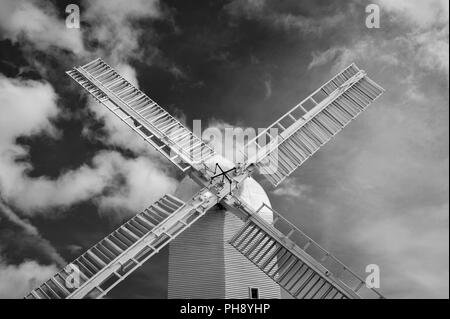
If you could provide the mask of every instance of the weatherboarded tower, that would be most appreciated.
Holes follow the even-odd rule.
[[[238,299],[255,298],[281,298],[280,287],[244,256],[231,246],[228,242],[237,231],[243,226],[243,222],[232,213],[216,206],[188,230],[182,234],[169,245],[169,261],[168,298],[172,299],[179,298],[183,299],[196,298],[202,299],[215,298],[234,298]],[[270,204],[268,197],[262,187],[254,179],[247,179],[240,190],[242,198],[256,210],[263,203]],[[196,191],[196,184],[186,178],[180,185],[177,195],[181,198],[190,196]],[[269,210],[262,214],[264,219],[271,222],[273,217]]]

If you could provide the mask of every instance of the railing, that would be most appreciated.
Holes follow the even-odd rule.
[[[270,207],[263,203],[260,208],[255,212],[259,215],[263,213],[263,209],[269,209],[273,214],[274,218],[271,224],[264,220],[268,224],[273,226],[284,235],[293,242],[301,249],[327,269],[338,279],[357,294],[366,297],[386,298],[375,288],[371,288],[366,285],[366,281],[329,252],[321,246],[296,226]]]
[[[214,155],[214,150],[211,148],[199,138],[197,137],[174,117],[166,111],[157,103],[150,98],[142,91],[135,87],[118,73],[108,64],[99,58],[79,68],[75,68],[73,69],[81,73],[79,69],[82,69],[91,79],[87,78],[90,82],[93,80],[98,83],[93,84],[99,87],[104,92],[112,95],[123,104],[127,106],[131,110],[136,113],[137,119],[142,118],[149,127],[160,135],[159,138],[165,139],[171,144],[167,145],[171,147],[177,152],[182,154],[194,163],[200,163],[206,160],[210,157]],[[108,69],[112,71],[116,77],[126,82],[128,86],[133,88],[137,94],[147,98],[155,104],[151,107],[156,107],[163,113],[173,122],[190,134],[192,144],[201,143],[201,158],[199,162],[196,162],[193,153],[187,151],[176,142],[170,136],[148,121],[133,109],[132,107],[113,91],[105,85],[102,81],[98,79],[96,75],[93,74],[87,69],[96,62],[101,63]]]
[[[328,96],[331,94],[326,92],[326,96],[322,96],[320,102],[313,98],[316,96],[325,88],[333,83],[338,77],[347,72],[347,70],[352,70],[353,72],[347,80],[356,74],[360,71],[358,67],[353,63],[352,64],[339,73],[308,96],[292,108],[286,113],[269,126],[268,128],[261,132],[255,137],[246,144],[249,145],[252,143],[257,143],[257,141],[268,134],[270,129],[276,127],[284,131],[289,125],[283,125],[283,121],[287,119],[293,124],[300,120],[311,111],[306,109],[305,107],[308,102],[315,106],[317,105]],[[293,114],[297,111],[301,111],[300,117]],[[269,133],[269,138],[271,137]]]

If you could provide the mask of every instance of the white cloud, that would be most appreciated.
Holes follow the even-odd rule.
[[[319,186],[320,182],[312,181],[320,196],[313,193],[314,211],[322,221],[320,230],[329,241],[327,247],[353,251],[345,260],[361,265],[355,258],[380,265],[382,273],[382,289],[388,297],[415,298],[448,297],[448,145],[448,94],[443,89],[449,81],[441,76],[448,73],[448,61],[442,62],[436,55],[448,55],[448,37],[446,41],[447,47],[435,52],[429,51],[440,42],[431,40],[440,37],[439,31],[428,30],[418,36],[410,34],[392,39],[365,38],[359,39],[349,46],[335,47],[314,57],[310,67],[330,63],[334,73],[353,61],[377,70],[376,80],[388,90],[376,105],[372,107],[357,120],[360,126],[347,129],[338,137],[339,141],[326,147],[326,155],[320,158],[326,170],[322,171],[322,177],[327,176],[328,185]]]
[[[319,52],[312,52],[312,60],[309,64],[308,69],[315,67],[324,65],[332,61],[341,54],[344,49],[345,48],[339,47],[332,47],[332,48]]]
[[[99,0],[94,2],[90,1],[86,1],[84,5],[86,8],[87,19],[92,20],[98,19],[114,20],[110,22],[116,24],[125,23],[129,23],[131,19],[148,18],[157,18],[162,14],[160,9],[159,0],[137,0],[129,2],[125,2],[120,0]]]
[[[304,223],[314,227],[316,237],[350,267],[363,274],[365,265],[373,262],[381,267],[381,289],[388,298],[448,298],[448,162],[448,1],[438,1],[378,1],[381,5],[381,29],[390,17],[391,23],[405,31],[399,34],[393,26],[392,33],[362,34],[356,32],[325,50],[313,52],[309,68],[324,66],[334,75],[352,62],[367,70],[370,76],[387,90],[376,104],[372,106],[332,142],[307,165],[294,185],[288,185],[280,192],[297,196],[295,184],[308,184],[315,190],[294,203],[301,208],[287,218],[300,224]]]
[[[27,149],[15,144],[17,136],[35,134],[43,131],[51,133],[55,131],[49,119],[57,113],[56,96],[50,85],[44,82],[30,81],[22,81],[0,77],[0,113],[9,115],[0,118],[0,187],[2,195],[9,202],[29,213],[37,211],[44,211],[49,207],[69,206],[77,202],[100,196],[99,202],[105,207],[111,202],[118,208],[140,209],[166,192],[173,191],[176,184],[175,180],[168,176],[164,169],[157,160],[153,161],[151,157],[132,159],[127,159],[115,152],[103,152],[96,155],[93,159],[91,165],[86,164],[77,169],[66,172],[54,180],[46,177],[33,178],[27,177],[27,171],[32,168],[28,162],[15,162],[17,157],[27,154]],[[101,196],[105,188],[111,184],[119,175],[125,176],[128,192],[119,187],[116,195],[110,194],[102,200]],[[128,143],[137,139],[137,136],[130,136]]]
[[[67,206],[95,197],[102,208],[110,207],[136,209],[148,204],[158,196],[174,189],[175,182],[160,163],[153,150],[125,125],[100,105],[90,102],[90,107],[98,117],[104,119],[107,133],[104,143],[128,148],[140,156],[135,159],[127,159],[115,152],[105,152],[95,155],[90,164],[86,163],[77,169],[66,172],[54,180],[46,177],[28,178],[27,171],[33,168],[29,162],[16,162],[16,158],[27,154],[29,150],[15,144],[15,139],[22,135],[47,134],[58,137],[49,119],[61,115],[56,105],[57,97],[50,84],[45,82],[16,80],[0,77],[0,112],[9,116],[0,118],[0,189],[5,199],[29,213],[36,211],[44,211],[49,207]],[[127,59],[140,53],[141,49],[138,45],[139,37],[143,31],[135,27],[134,22],[140,19],[152,19],[160,17],[159,2],[155,1],[135,1],[128,3],[121,1],[105,1],[85,2],[82,12],[82,19],[93,24],[91,36],[96,38],[100,45],[96,54],[100,54],[114,65],[121,74],[137,86],[136,71],[127,63]],[[56,9],[51,5],[39,1],[29,2],[2,1],[1,26],[4,32],[3,36],[27,42],[39,50],[48,50],[49,45],[71,50],[84,56],[90,56],[94,53],[83,50],[80,33],[72,34],[64,27],[64,21],[58,19]],[[123,185],[114,189],[117,193],[109,193],[105,198],[101,197],[105,188],[115,181],[120,174],[125,180]],[[40,68],[45,74],[46,66],[41,64]]]
[[[262,14],[266,4],[266,0],[233,0],[226,6],[226,10],[231,14],[235,16],[239,16],[244,15],[248,17],[252,17],[256,15]]]
[[[0,221],[5,218],[12,224],[15,225],[14,233],[13,235],[6,233],[2,234],[2,241],[0,244],[0,252],[7,247],[10,241],[15,241],[15,238],[20,238],[21,240],[13,243],[16,249],[25,249],[31,246],[35,252],[40,254],[55,264],[61,266],[66,263],[63,257],[58,253],[56,249],[47,239],[43,238],[36,227],[28,220],[20,217],[5,203],[0,198]],[[0,262],[2,257],[0,254]]]
[[[121,215],[138,212],[163,195],[174,191],[178,183],[167,170],[155,153],[122,123],[99,105],[91,106],[97,116],[105,118],[107,136],[104,143],[129,148],[138,156],[134,158],[127,158],[115,151],[103,151],[96,154],[90,162],[70,171],[66,171],[56,178],[41,177],[33,178],[26,174],[32,168],[32,164],[25,161],[16,162],[17,157],[27,157],[28,148],[15,144],[17,137],[38,134],[46,134],[53,138],[61,138],[61,134],[53,126],[51,120],[61,115],[57,105],[58,98],[50,84],[46,82],[5,78],[0,74],[0,112],[6,116],[0,117],[0,193],[5,203],[0,203],[0,214],[24,231],[24,242],[11,244],[27,247],[31,245],[36,252],[43,253],[56,264],[47,266],[28,260],[16,265],[9,265],[0,257],[0,298],[20,298],[41,282],[55,273],[64,262],[50,242],[41,237],[37,228],[29,221],[14,212],[9,206],[17,208],[24,214],[32,215],[38,213],[48,217],[59,208],[63,208],[81,201],[92,200],[98,204],[100,211]],[[21,42],[27,57],[44,76],[47,72],[47,66],[34,60],[33,49],[50,53],[53,47],[69,50],[81,58],[88,58],[94,55],[100,55],[117,68],[119,72],[137,86],[136,72],[127,62],[130,57],[139,57],[143,51],[139,44],[139,36],[145,31],[135,27],[135,20],[153,19],[160,16],[158,1],[105,1],[85,2],[85,8],[82,12],[82,19],[93,24],[90,36],[100,43],[95,52],[86,50],[83,46],[82,35],[79,30],[67,30],[52,5],[37,1],[30,2],[1,0],[0,37]]]
[[[11,79],[0,75],[0,111],[2,115],[0,118],[0,145],[14,143],[14,139],[21,134],[29,135],[34,134],[40,131],[44,131],[54,135],[55,132],[49,120],[57,114],[56,97],[54,90],[49,83],[30,80],[26,81]]]
[[[138,57],[143,52],[143,48],[139,47],[139,37],[143,34],[143,30],[135,27],[134,23],[138,20],[154,19],[162,16],[158,0],[149,0],[126,1],[112,0],[84,1],[80,14],[82,22],[88,22],[92,26],[87,33],[84,25],[79,29],[68,29],[65,25],[65,20],[60,18],[56,8],[50,3],[38,0],[31,1],[21,0],[1,0],[0,23],[0,37],[31,44],[37,50],[47,50],[53,47],[69,50],[81,57],[89,57],[94,55],[101,55],[109,58],[109,62],[115,65],[124,62],[131,56]],[[98,44],[98,48],[95,52],[86,48],[83,42],[83,37],[87,37]]]
[[[265,99],[267,99],[271,97],[272,95],[272,82],[270,77],[265,80],[264,81],[265,95]]]
[[[104,128],[106,132],[106,136],[98,137],[95,132],[86,127],[84,128],[83,133],[84,136],[91,139],[98,139],[107,145],[117,146],[122,148],[131,150],[137,154],[143,155],[146,154],[154,154],[156,153],[149,144],[145,142],[142,138],[124,123],[117,118],[117,116],[108,110],[102,105],[93,100],[89,100],[88,106],[96,118],[104,122]]]
[[[25,232],[31,235],[37,236],[39,233],[38,229],[26,220],[23,220],[12,211],[8,206],[4,204],[2,200],[0,198],[0,214],[4,215],[11,222],[19,226],[24,229]]]
[[[257,132],[252,128],[248,127],[246,128],[235,125],[232,125],[222,121],[215,120],[211,120],[207,128],[200,132],[193,131],[200,136],[201,132],[201,138],[212,147],[214,151],[230,163],[242,163],[244,159],[244,147],[249,140],[256,136]],[[252,150],[248,150],[249,154]]]
[[[297,30],[302,33],[309,34],[321,34],[325,31],[330,29],[336,27],[345,20],[345,15],[339,13],[330,16],[316,17],[308,17],[299,15],[285,14],[274,14],[272,18],[271,17],[271,22],[276,26],[282,27],[288,30]]]
[[[8,265],[4,264],[0,257],[0,299],[5,299],[22,298],[33,289],[41,283],[49,278],[59,270],[53,265],[46,266],[41,265],[34,261],[26,261],[18,265]]]
[[[244,17],[248,19],[255,19],[264,22],[271,26],[289,31],[296,31],[302,34],[308,34],[321,35],[325,31],[335,27],[345,20],[345,16],[341,13],[334,13],[330,15],[316,16],[311,16],[299,14],[293,14],[284,10],[277,10],[278,1],[258,0],[234,0],[225,6],[225,10],[233,17]],[[283,8],[282,4],[279,8]]]
[[[282,196],[298,200],[311,200],[311,195],[312,189],[310,185],[301,184],[293,178],[287,178],[282,184],[272,191],[272,195],[273,194],[277,196]]]
[[[421,0],[375,0],[380,6],[382,15],[384,10],[388,11],[392,16],[391,19],[400,19],[404,22],[421,27],[428,27],[437,23],[448,23],[449,15],[449,2],[445,0],[429,0],[425,1]]]
[[[84,48],[81,33],[79,29],[69,29],[65,27],[65,21],[59,18],[58,14],[53,6],[43,1],[9,0],[0,0],[0,38],[9,38],[15,41],[20,41],[25,40],[33,43],[36,48],[40,50],[46,50],[52,47],[56,47],[68,50],[76,54],[83,54]]]
[[[57,114],[56,95],[52,88],[48,83],[29,80],[25,81],[10,79],[0,76],[0,112],[5,115],[0,118],[0,187],[2,195],[6,200],[11,200],[17,205],[25,209],[30,209],[54,204],[65,201],[70,205],[73,201],[89,194],[92,188],[86,188],[80,195],[80,190],[76,186],[92,186],[94,177],[82,168],[79,174],[68,173],[55,182],[47,178],[29,178],[25,175],[31,167],[29,163],[16,162],[17,157],[27,155],[27,149],[15,144],[15,139],[20,136],[46,132],[54,135],[55,130],[49,119]],[[54,195],[59,195],[62,197],[58,199]],[[85,178],[79,178],[85,174]]]
[[[448,98],[424,100],[432,95],[418,79],[418,72],[408,72],[406,77],[398,77],[398,70],[417,70],[416,65],[426,70],[448,72],[448,25],[428,14],[434,10],[416,1],[384,1],[394,15],[409,20],[408,25],[419,24],[420,28],[389,41],[365,38],[356,40],[349,46],[341,45],[315,54],[311,67],[333,62],[334,71],[356,59],[387,72],[380,82],[390,84],[389,92],[400,92],[402,99],[392,96],[385,102],[384,111],[369,111],[357,134],[340,137],[340,142],[328,148],[323,175],[340,182],[308,195],[319,214],[323,217],[324,233],[333,234],[343,240],[334,240],[347,247],[352,245],[372,256],[375,263],[381,260],[384,269],[400,268],[404,273],[387,273],[388,287],[401,286],[411,295],[418,296],[429,295],[448,296],[448,203],[428,205],[429,197],[421,197],[421,193],[439,195],[448,189],[448,151],[440,141],[448,141],[448,120]],[[44,82],[15,80],[0,78],[0,111],[9,117],[0,117],[0,189],[12,203],[30,213],[35,211],[95,198],[102,210],[118,208],[139,209],[163,193],[174,189],[176,181],[166,175],[162,166],[149,157],[146,148],[128,128],[113,116],[105,119],[108,136],[105,142],[112,145],[124,146],[141,156],[134,159],[125,158],[116,152],[103,152],[96,155],[90,164],[65,173],[56,179],[26,177],[31,164],[13,162],[16,156],[27,154],[27,150],[14,144],[18,135],[29,135],[44,131],[58,137],[49,119],[57,115],[56,97],[50,85]],[[143,53],[138,44],[141,31],[134,29],[133,19],[152,19],[160,15],[156,1],[144,2],[99,1],[86,3],[86,18],[94,24],[91,37],[100,40],[100,48],[97,52],[118,65],[135,81],[135,72],[126,62],[131,57],[138,57]],[[75,52],[82,49],[81,42],[51,28],[63,22],[34,2],[24,6],[36,21],[11,21],[10,16],[23,14],[18,4],[2,1],[2,8],[13,8],[0,12],[2,35],[20,41],[26,40],[42,51],[54,45]],[[322,22],[284,14],[270,14],[264,17],[264,1],[245,1],[249,5],[247,14],[291,31],[297,29],[303,32],[318,32],[342,22],[340,15],[331,16]],[[4,283],[9,291],[15,284],[24,293],[30,289],[30,278],[45,279],[56,270],[51,267],[41,266],[33,262],[26,262],[18,266],[6,266],[0,263],[0,282]],[[301,187],[279,188],[279,195],[298,196],[309,192]],[[374,145],[373,151],[356,153],[363,140]],[[411,86],[395,86],[411,81],[416,85],[413,97],[406,93]],[[34,34],[33,28],[48,30],[46,34]],[[392,289],[393,296],[399,296],[399,290]],[[410,213],[409,208],[414,206],[420,207]],[[95,105],[95,110],[105,110],[99,105]],[[424,268],[423,260],[430,260]],[[437,222],[427,224],[431,218]],[[426,288],[418,292],[417,286]],[[432,271],[423,271],[429,266]],[[347,203],[354,197],[359,199]],[[439,223],[443,228],[436,230]]]
[[[380,38],[370,37],[361,38],[347,46],[334,46],[326,50],[312,53],[312,59],[308,67],[309,69],[325,65],[331,62],[332,68],[331,73],[335,74],[353,62],[372,65],[376,63],[380,69],[386,70],[392,67],[400,67],[405,69],[409,69],[409,73],[417,72],[421,70],[431,72],[437,71],[448,76],[449,65],[448,61],[449,55],[448,30],[448,25],[441,29],[436,29],[425,31],[420,33],[414,32],[399,36],[389,40]]]
[[[117,65],[126,62],[130,57],[139,58],[142,60],[149,60],[149,56],[143,56],[144,49],[149,50],[139,45],[139,38],[145,31],[141,28],[136,28],[136,21],[150,21],[162,17],[162,14],[158,0],[139,0],[135,1],[105,0],[100,0],[96,1],[83,1],[85,9],[83,17],[93,25],[91,32],[87,36],[100,44],[100,49],[97,54],[107,58],[112,65]],[[145,30],[147,35],[151,34],[152,30]]]
[[[34,251],[44,255],[49,258],[52,264],[48,265],[42,265],[35,261],[30,260],[26,260],[18,264],[8,264],[0,254],[0,299],[9,298],[23,298],[27,293],[56,272],[58,266],[60,267],[65,264],[64,259],[59,255],[54,246],[40,235],[36,227],[31,224],[28,220],[22,219],[18,216],[6,205],[0,199],[0,222],[4,218],[18,227],[14,231],[16,236],[20,236],[21,240],[13,243],[15,249],[19,249],[32,247]],[[8,235],[3,234],[0,246],[0,253],[8,244]]]
[[[388,1],[380,0],[381,11],[387,10],[395,24],[400,25],[408,31],[392,38],[371,36],[367,36],[353,41],[349,41],[350,45],[340,45],[331,47],[321,52],[313,52],[313,58],[310,64],[309,68],[333,62],[334,73],[355,61],[361,61],[369,63],[379,63],[382,68],[396,67],[409,68],[413,72],[419,71],[418,67],[423,70],[443,72],[448,78],[449,62],[449,26],[448,1],[439,0],[427,1],[419,1],[404,0]]]
[[[431,70],[434,70],[446,72],[448,77],[449,63],[449,26],[447,20],[447,24],[441,28],[434,29],[419,33],[413,37],[413,41],[415,41],[415,49],[417,49],[417,60],[420,65]]]
[[[117,187],[110,193],[99,196],[96,200],[102,210],[106,212],[113,211],[123,214],[124,209],[134,214],[148,206],[159,198],[165,194],[174,192],[178,184],[177,179],[169,177],[164,166],[160,164],[154,158],[142,156],[135,159],[126,159],[117,153],[106,152],[97,156],[97,160],[106,162],[112,167],[111,175],[118,174],[126,177],[125,183]]]

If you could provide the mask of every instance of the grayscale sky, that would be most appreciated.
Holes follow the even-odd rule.
[[[447,0],[300,1],[296,0],[166,0],[141,0],[51,1],[0,0],[0,298],[22,297],[26,292],[106,235],[122,222],[164,194],[174,192],[182,176],[99,105],[93,102],[65,75],[64,71],[100,56],[190,127],[194,119],[201,119],[203,127],[265,127],[351,62],[355,62],[386,90],[385,94],[361,116],[275,190],[261,179],[276,209],[362,275],[367,264],[378,264],[381,270],[381,290],[390,298],[449,298],[449,292],[449,90],[449,10]],[[167,291],[167,253],[166,249],[111,292],[110,297],[139,298],[165,298]],[[77,2],[81,9],[81,29],[67,29],[64,24],[66,6]],[[380,5],[380,29],[367,29],[365,8],[370,2]]]

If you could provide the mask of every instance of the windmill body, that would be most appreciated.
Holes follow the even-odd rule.
[[[220,299],[243,299],[250,298],[252,289],[256,291],[259,298],[270,299],[276,299],[281,298],[281,290],[279,286],[257,267],[230,245],[229,241],[238,230],[243,226],[244,222],[233,213],[218,204],[190,228],[169,244],[169,259],[168,298],[173,299],[207,299],[211,298]],[[249,178],[243,182],[242,186],[239,190],[239,195],[256,210],[263,204],[270,205],[270,201],[263,188],[253,179]],[[192,196],[192,189],[199,188],[197,184],[188,178],[184,178],[175,194],[180,199],[187,199]],[[273,220],[273,213],[267,209],[262,213],[262,218],[270,224]]]
[[[200,187],[191,197],[183,198],[168,194],[126,222],[63,269],[27,295],[28,299],[67,298],[101,298],[164,247],[172,243],[169,271],[169,296],[182,298],[205,297],[210,293],[219,298],[245,298],[251,285],[258,285],[264,288],[263,297],[277,298],[281,288],[295,298],[341,299],[382,296],[378,290],[365,285],[365,280],[351,270],[297,227],[271,208],[264,191],[250,178],[259,172],[276,187],[337,134],[382,94],[383,89],[354,64],[344,69],[245,145],[257,151],[253,153],[246,153],[243,163],[220,164],[220,156],[210,147],[144,93],[131,84],[100,58],[66,72],[73,79],[176,167],[186,174]],[[210,264],[193,263],[187,265],[192,258],[209,260]],[[215,239],[209,248],[206,242],[208,238]],[[205,267],[202,271],[193,271],[194,267]],[[253,281],[247,278],[254,276]]]

